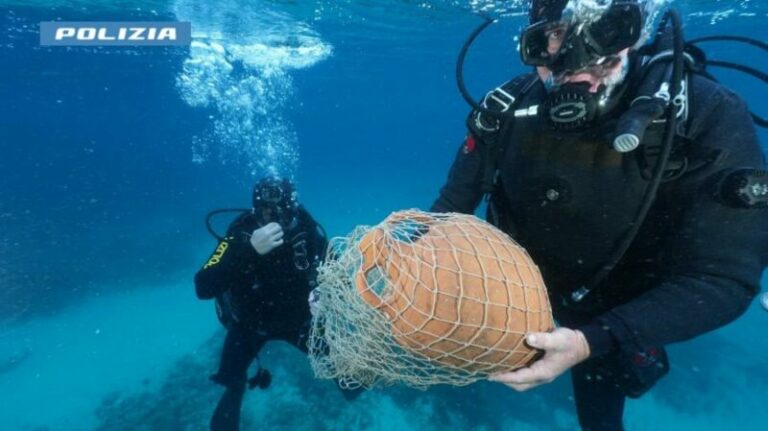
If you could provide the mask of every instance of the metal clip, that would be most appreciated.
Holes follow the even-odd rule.
[[[665,82],[663,82],[660,87],[660,88],[654,95],[654,96],[663,100],[667,103],[669,103],[671,98],[671,96],[669,92],[669,83]]]
[[[501,87],[498,87],[487,93],[483,101],[483,107],[487,109],[493,109],[489,107],[489,102],[493,102],[501,108],[498,112],[503,113],[507,112],[513,105],[516,100],[516,98]],[[478,129],[488,132],[494,132],[499,130],[500,126],[499,120],[495,118],[491,120],[493,122],[486,122],[481,112],[478,112],[475,117],[475,124]]]
[[[589,288],[585,286],[582,286],[582,287],[575,291],[571,293],[571,300],[574,302],[579,302],[585,298],[590,292]]]
[[[673,105],[678,108],[677,114],[676,114],[678,118],[682,118],[683,120],[687,120],[688,116],[688,83],[687,79],[682,79],[680,87],[681,91],[673,100]]]
[[[497,88],[488,93],[484,101],[484,105],[487,107],[489,99],[492,100],[502,107],[501,112],[507,112],[512,106],[516,100],[514,96],[510,94],[501,87],[497,87]]]

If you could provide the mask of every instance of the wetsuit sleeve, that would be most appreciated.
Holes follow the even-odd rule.
[[[727,150],[728,154],[721,164],[681,178],[677,193],[681,200],[686,199],[687,203],[672,232],[662,243],[657,259],[659,274],[666,274],[657,286],[638,298],[613,309],[582,329],[595,356],[623,344],[639,351],[689,339],[722,326],[734,320],[745,311],[759,290],[762,271],[768,263],[768,210],[739,208],[723,203],[714,196],[718,176],[729,169],[742,168],[765,169],[765,161],[749,114],[744,104],[732,93],[722,90],[714,94],[715,107],[705,119],[707,126],[693,143]]]
[[[474,213],[482,198],[483,194],[482,190],[483,168],[484,162],[482,156],[483,145],[482,141],[470,132],[462,145],[450,170],[447,181],[440,191],[439,197],[432,205],[430,211],[435,212],[456,212],[470,214]]]
[[[219,243],[211,256],[196,274],[194,279],[197,296],[201,299],[211,299],[230,289],[248,284],[253,281],[257,262],[260,258],[247,239],[246,235],[252,232],[242,218],[238,218],[230,227],[224,240]]]

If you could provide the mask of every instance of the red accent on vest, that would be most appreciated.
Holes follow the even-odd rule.
[[[474,136],[470,134],[466,137],[464,148],[464,153],[467,154],[475,150],[476,146],[476,142]]]

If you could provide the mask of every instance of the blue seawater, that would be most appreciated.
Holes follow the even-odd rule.
[[[0,430],[204,430],[221,389],[206,379],[216,368],[223,333],[210,304],[195,300],[191,277],[215,245],[203,226],[204,215],[213,208],[248,206],[253,180],[270,173],[295,178],[302,201],[332,235],[343,235],[359,224],[377,223],[393,210],[427,206],[434,200],[465,131],[464,121],[468,108],[455,89],[455,58],[468,33],[481,22],[479,12],[502,18],[481,37],[468,57],[466,75],[469,89],[476,96],[526,69],[520,64],[516,37],[526,20],[521,1],[461,0],[311,0],[299,2],[258,0],[20,1],[0,1]],[[260,357],[275,376],[271,389],[247,393],[242,429],[329,430],[569,430],[577,427],[568,377],[521,395],[499,385],[484,383],[463,388],[437,387],[424,392],[399,387],[370,391],[351,404],[344,401],[332,382],[315,380],[304,356],[286,344],[270,343]],[[650,394],[627,405],[626,422],[630,430],[765,430],[768,419],[764,396],[768,391],[768,339],[764,334],[768,316],[756,302],[742,318],[725,328],[670,348],[674,369]],[[194,41],[190,47],[41,47],[39,41],[40,21],[191,21]],[[768,7],[762,1],[677,0],[688,37],[731,33],[768,41]],[[768,115],[765,83],[738,73],[714,69],[716,77],[742,95],[755,113]],[[768,70],[767,53],[751,46],[714,43],[706,45],[711,58],[745,63],[761,71]],[[762,144],[768,143],[765,130],[759,131]]]

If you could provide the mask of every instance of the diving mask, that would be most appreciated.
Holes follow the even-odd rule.
[[[641,35],[643,23],[643,14],[641,8],[635,1],[619,1],[610,5],[594,21],[588,22],[574,16],[554,21],[541,21],[530,26],[523,31],[520,49],[522,61],[527,65],[547,67],[555,73],[573,72],[591,68],[607,69],[606,65],[616,62],[619,52],[636,44]]]

